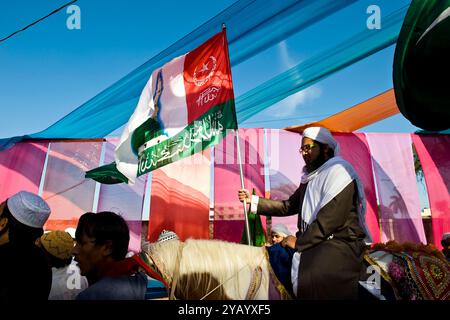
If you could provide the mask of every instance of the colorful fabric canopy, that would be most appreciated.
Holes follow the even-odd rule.
[[[173,58],[194,48],[217,32],[223,23],[227,25],[231,66],[235,66],[265,49],[293,34],[356,2],[349,0],[337,0],[331,2],[327,0],[282,1],[272,0],[241,0],[236,3],[129,74],[45,130],[31,135],[0,140],[0,150],[24,138],[40,139],[49,138],[94,138],[103,137],[124,124],[128,120],[138,101],[139,95],[152,70],[159,67]],[[307,87],[345,67],[395,43],[406,11],[405,7],[383,17],[383,27],[379,30],[369,30],[364,27],[361,32],[333,48],[314,56],[242,95],[236,99],[237,119],[241,123],[280,100]]]
[[[315,126],[322,126],[327,128],[333,132],[343,132],[350,133],[371,124],[399,113],[399,110],[396,104],[393,88],[383,93],[345,110],[334,115],[319,121],[310,123],[304,125],[288,127],[286,130],[300,133],[308,127]]]

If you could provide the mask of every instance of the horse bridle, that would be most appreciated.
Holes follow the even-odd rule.
[[[139,256],[133,256],[136,262],[152,277],[160,281],[170,290],[169,299],[172,300],[176,299],[175,294],[175,290],[178,282],[180,265],[182,253],[185,244],[181,242],[177,253],[177,257],[173,274],[173,277],[169,276],[164,270],[161,263],[158,258],[154,255],[150,247],[149,252],[141,252]],[[148,262],[144,261],[147,260]]]
[[[138,255],[131,256],[138,264],[148,275],[157,280],[161,282],[168,288],[169,288],[168,282],[169,284],[169,282],[165,275],[160,271],[158,266],[155,260],[151,255],[144,252],[142,252]]]

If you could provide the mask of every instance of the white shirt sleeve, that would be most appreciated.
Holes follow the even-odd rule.
[[[259,200],[259,196],[253,195],[252,195],[251,199],[250,212],[254,214],[258,213],[257,212],[257,208]]]

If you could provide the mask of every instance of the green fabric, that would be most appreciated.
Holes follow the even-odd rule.
[[[397,104],[402,114],[416,126],[429,131],[442,131],[450,128],[450,91],[448,87],[448,81],[443,80],[450,74],[450,17],[443,18],[442,13],[450,7],[450,0],[413,0],[409,8],[398,39],[394,57],[393,74],[394,87]],[[429,29],[440,15],[442,20]]]
[[[86,178],[90,178],[98,182],[106,184],[115,184],[125,182],[123,183],[128,183],[128,179],[124,175],[118,171],[114,162],[113,163],[96,168],[86,172],[85,175]]]
[[[260,247],[260,246],[264,246],[266,242],[266,238],[261,219],[259,215],[248,212],[247,214],[249,226],[249,231],[252,245]],[[247,236],[245,226],[244,228],[240,243],[243,244],[248,244]],[[255,189],[253,189],[253,195],[257,195]]]

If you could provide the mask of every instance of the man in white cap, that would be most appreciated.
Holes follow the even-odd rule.
[[[339,145],[328,129],[321,127],[311,127],[304,130],[300,152],[305,162],[304,173],[299,187],[289,199],[284,201],[277,201],[251,196],[246,189],[239,190],[238,194],[240,201],[247,200],[258,214],[272,216],[285,216],[298,214],[298,231],[296,236],[288,236],[282,241],[282,245],[297,249],[292,261],[291,276],[294,294],[300,299],[358,299],[358,278],[363,267],[363,255],[367,242],[372,242],[365,221],[365,200],[363,187],[353,167],[339,156]]]
[[[35,242],[43,233],[43,227],[50,214],[50,209],[47,203],[39,196],[26,191],[22,191],[15,194],[0,204],[0,300],[17,300],[22,299],[47,300],[51,288],[52,274],[51,269],[41,249],[35,246]]]
[[[159,242],[159,243],[171,240],[179,240],[179,238],[176,233],[170,230],[167,230],[163,229],[159,235],[157,242]]]
[[[284,224],[274,224],[271,229],[271,233],[272,243],[281,243],[283,239],[287,237],[291,234],[287,228]]]

